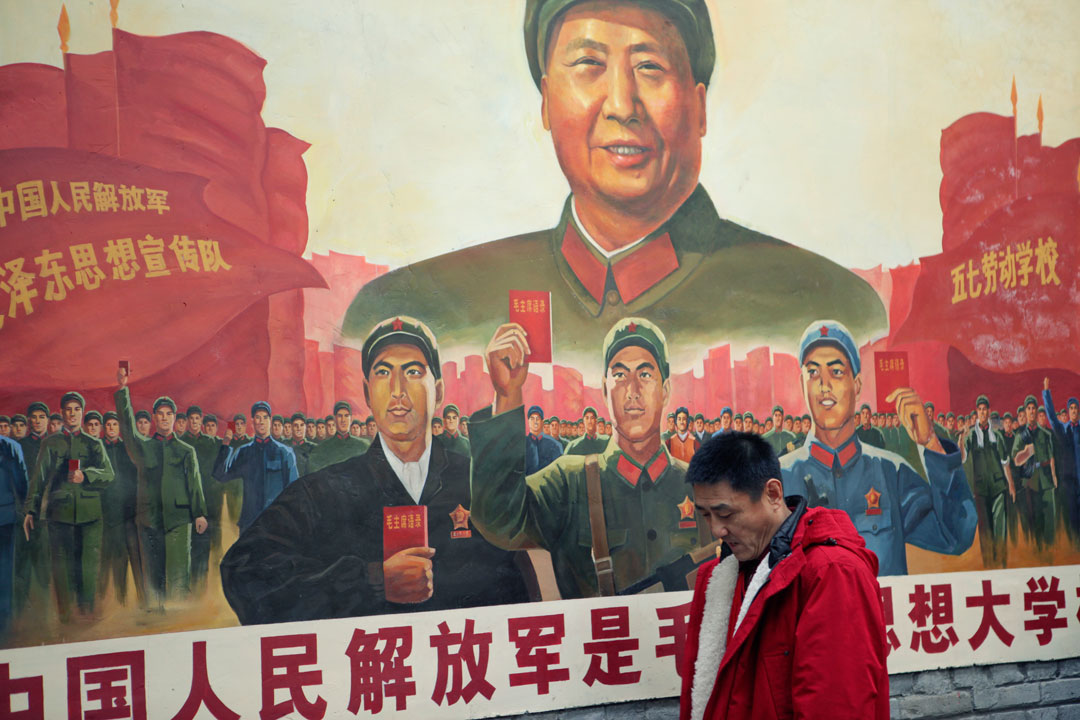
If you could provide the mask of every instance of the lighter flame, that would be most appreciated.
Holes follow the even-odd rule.
[[[116,29],[118,22],[118,15],[117,8],[120,0],[110,0],[110,15],[109,15],[112,27]]]
[[[60,48],[63,53],[67,53],[68,49],[68,41],[70,37],[70,25],[65,3],[62,6],[57,26],[57,30],[61,41]]]

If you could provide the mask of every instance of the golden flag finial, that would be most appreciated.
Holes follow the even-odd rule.
[[[67,53],[68,49],[68,41],[70,37],[70,25],[65,3],[62,5],[61,12],[58,20],[57,29],[60,40],[60,48],[63,53]]]
[[[1014,117],[1017,112],[1017,100],[1018,98],[1016,86],[1015,76],[1013,76],[1012,83],[1011,96],[1011,100],[1013,111]]]
[[[109,15],[112,27],[116,29],[118,22],[118,15],[117,8],[120,0],[110,0],[110,15]]]
[[[1043,127],[1044,115],[1041,94],[1039,97],[1037,111],[1038,129],[1040,136],[1043,131]]]

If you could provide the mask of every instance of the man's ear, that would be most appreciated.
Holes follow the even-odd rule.
[[[363,393],[366,405],[370,408],[372,407],[370,396],[369,387],[367,378],[364,378],[363,383]],[[305,428],[306,431],[306,425]]]
[[[542,99],[541,110],[542,123],[545,130],[550,131],[551,128],[548,113],[548,92],[546,75],[541,77],[540,86],[540,90]]]
[[[770,505],[776,506],[783,505],[785,501],[782,480],[775,478],[770,478],[766,483],[764,491]]]
[[[435,384],[435,404],[436,408],[441,407],[444,397],[444,384],[443,379],[439,378]]]
[[[857,398],[861,395],[862,385],[862,377],[861,372],[859,375],[855,376],[854,380],[855,388],[855,397]]]

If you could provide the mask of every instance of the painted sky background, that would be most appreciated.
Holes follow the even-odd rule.
[[[1021,133],[1035,132],[1037,98],[1042,93],[1045,115],[1044,144],[1053,145],[1080,134],[1080,3],[1069,0],[1022,2],[820,0],[811,4],[785,0],[709,0],[719,57],[710,88],[702,181],[724,216],[854,267],[903,264],[940,250],[941,216],[938,200],[940,130],[963,115],[980,110],[1008,114],[1011,78],[1017,76]],[[314,144],[305,156],[309,171],[310,252],[353,252],[395,266],[457,248],[554,225],[568,190],[539,117],[540,99],[528,73],[521,32],[524,1],[520,0],[274,0],[120,0],[120,28],[147,36],[205,29],[238,39],[267,59],[265,121]],[[0,61],[62,64],[55,27],[61,3],[48,0],[0,0]],[[70,0],[71,52],[90,53],[110,48],[109,0]]]

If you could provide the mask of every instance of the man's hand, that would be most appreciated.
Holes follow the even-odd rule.
[[[794,452],[796,448],[793,442],[789,442],[786,444],[786,448],[788,452]]]
[[[1043,385],[1043,389],[1045,390],[1049,390],[1050,388],[1050,381],[1048,376],[1044,378]]]
[[[918,444],[936,452],[944,454],[944,450],[934,430],[933,425],[926,415],[923,401],[912,388],[903,387],[893,390],[887,397],[885,402],[896,403],[896,411],[901,422],[911,439]]]
[[[507,323],[498,328],[485,351],[489,373],[495,393],[495,414],[523,405],[522,388],[527,378],[529,365],[525,358],[529,351],[526,331],[517,323]]]
[[[1019,452],[1017,454],[1014,460],[1017,465],[1019,466],[1023,465],[1034,455],[1035,449],[1033,444],[1028,444]]]
[[[34,529],[34,522],[33,515],[28,513],[25,518],[23,523],[24,535],[28,543],[30,539],[30,531]]]
[[[386,599],[391,602],[400,603],[420,603],[430,598],[433,593],[433,576],[431,559],[435,553],[435,549],[428,547],[415,547],[399,551],[383,563],[383,568]]]
[[[123,368],[118,368],[117,375],[117,381],[120,388],[126,387],[128,382],[128,378],[129,372]]]
[[[76,484],[80,484],[84,482],[85,476],[81,470],[68,471],[68,481]]]
[[[229,444],[233,440],[234,436],[233,430],[230,428],[225,431],[223,439],[225,444]]]
[[[206,531],[208,527],[208,523],[205,517],[201,517],[196,518],[194,522],[194,526],[197,534],[202,534]]]

